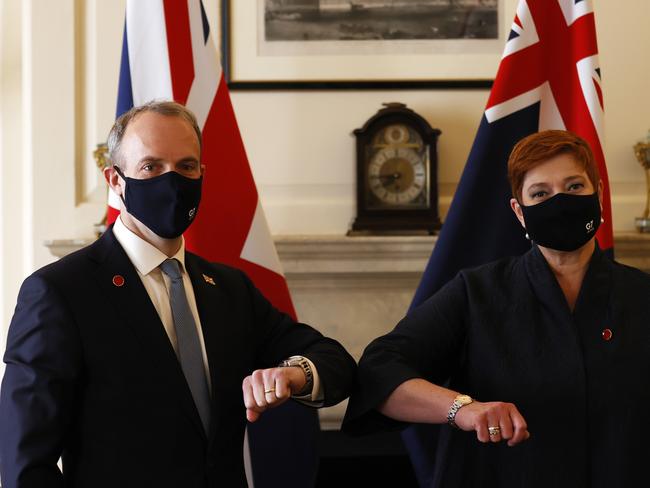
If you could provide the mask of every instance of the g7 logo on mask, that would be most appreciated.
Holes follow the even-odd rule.
[[[585,227],[586,227],[587,233],[589,233],[593,232],[594,228],[594,222],[592,219],[591,221],[587,223]]]

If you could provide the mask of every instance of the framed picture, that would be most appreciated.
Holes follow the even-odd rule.
[[[230,89],[431,88],[482,88],[492,86],[505,41],[504,0],[222,0],[222,60],[227,81]]]

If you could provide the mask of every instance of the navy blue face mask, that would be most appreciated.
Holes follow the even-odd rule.
[[[125,194],[122,198],[127,211],[145,225],[158,236],[169,239],[179,237],[189,227],[196,215],[201,197],[202,178],[195,179],[186,177],[174,171],[169,171],[156,177],[144,179],[127,178],[119,168],[115,167],[116,171],[126,182]]]
[[[559,193],[548,199],[536,205],[524,206],[520,204],[523,214],[527,233],[530,239],[539,245],[561,251],[572,251],[576,250],[588,242],[595,234],[601,223],[601,210],[597,192],[590,195],[579,195],[564,193]]]

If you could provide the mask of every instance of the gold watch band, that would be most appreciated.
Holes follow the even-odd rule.
[[[448,412],[447,417],[447,422],[451,427],[458,428],[455,419],[457,413],[462,407],[467,405],[473,402],[473,400],[469,395],[460,395],[456,396]]]
[[[301,356],[292,356],[280,363],[279,367],[300,367],[303,371],[306,381],[304,386],[301,391],[292,396],[298,397],[303,396],[308,394],[312,391],[314,382],[313,377],[313,373],[309,361],[305,357]]]

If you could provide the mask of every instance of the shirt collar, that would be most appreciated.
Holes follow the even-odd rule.
[[[141,275],[146,275],[159,266],[169,257],[154,246],[137,235],[125,226],[120,217],[118,217],[113,227],[113,233],[132,263]],[[185,268],[184,262],[185,254],[185,249],[184,238],[181,236],[181,244],[179,249],[172,258],[177,259],[180,263],[181,273]]]

